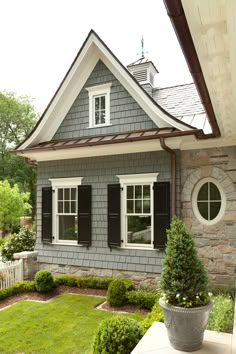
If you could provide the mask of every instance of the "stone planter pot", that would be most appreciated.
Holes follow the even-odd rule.
[[[190,352],[195,351],[201,348],[203,340],[204,331],[207,325],[210,312],[212,307],[211,303],[207,305],[199,307],[191,308],[183,308],[169,305],[160,299],[159,302],[163,310],[164,314],[164,322],[167,329],[168,337],[171,344],[174,348],[178,350]]]

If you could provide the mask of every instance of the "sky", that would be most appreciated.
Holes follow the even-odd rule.
[[[0,68],[0,91],[12,91],[19,95],[27,95],[33,98],[33,102],[38,112],[42,113],[51,99],[70,66],[80,48],[91,29],[95,30],[101,38],[124,65],[128,65],[139,58],[141,51],[141,37],[144,37],[144,50],[148,59],[152,60],[159,72],[156,81],[156,86],[160,87],[193,82],[162,0],[99,0],[0,0],[0,31],[1,35]]]

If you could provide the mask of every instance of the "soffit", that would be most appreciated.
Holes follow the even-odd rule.
[[[222,136],[230,137],[236,135],[236,126],[234,119],[236,112],[236,42],[235,40],[236,26],[235,16],[236,12],[236,0],[182,0],[182,3],[187,21],[205,79]]]

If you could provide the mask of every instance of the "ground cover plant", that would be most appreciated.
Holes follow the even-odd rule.
[[[0,354],[22,353],[27,354],[31,353],[38,354],[52,353],[55,354],[60,353],[62,354],[75,353],[91,354],[93,351],[93,339],[102,320],[118,315],[108,311],[101,311],[94,308],[106,298],[80,295],[64,294],[59,296],[47,303],[40,303],[25,301],[21,301],[11,307],[0,312]],[[127,317],[136,319],[140,321],[143,318],[138,314],[126,314]]]

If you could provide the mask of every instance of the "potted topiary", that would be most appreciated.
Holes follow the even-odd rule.
[[[163,260],[163,265],[160,282],[161,293],[161,297],[159,301],[164,313],[164,320],[171,345],[176,349],[184,351],[194,351],[199,349],[202,344],[204,331],[207,325],[209,315],[212,305],[210,299],[210,295],[208,292],[208,275],[200,259],[199,259],[195,245],[191,235],[187,230],[183,222],[175,216],[167,233],[167,239],[166,254]]]

